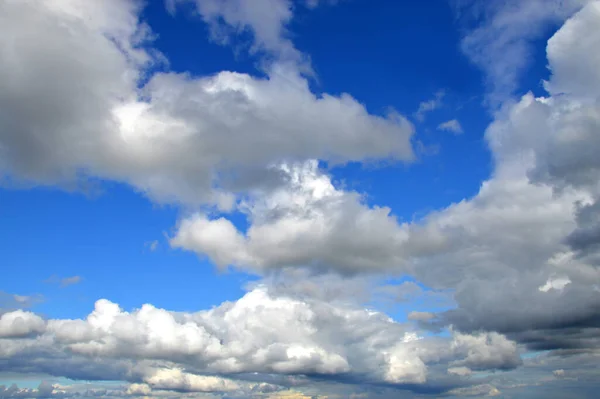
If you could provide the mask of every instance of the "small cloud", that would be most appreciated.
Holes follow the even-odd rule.
[[[10,294],[0,290],[0,311],[6,311],[20,309],[30,308],[36,304],[44,301],[44,297],[40,294],[30,295],[24,295]]]
[[[538,290],[542,292],[548,292],[551,290],[562,291],[567,285],[571,283],[571,281],[568,277],[564,276],[560,276],[558,277],[554,276],[549,278],[548,278],[547,282],[542,286],[538,287]]]
[[[81,282],[83,278],[80,276],[71,276],[73,277],[68,277],[61,279],[60,286],[62,287],[66,287],[72,285],[77,284]]]
[[[409,320],[416,321],[428,321],[436,317],[435,316],[434,314],[429,312],[420,312],[414,311],[409,313],[408,318]]]
[[[449,394],[457,396],[475,396],[479,397],[486,396],[492,397],[500,395],[502,392],[495,387],[489,384],[481,384],[468,387],[456,388],[448,391]]]
[[[54,275],[44,281],[47,283],[52,284],[57,284],[62,288],[80,283],[83,279],[83,277],[77,275],[75,276],[61,278],[56,275]]]
[[[443,131],[447,131],[451,132],[455,134],[461,134],[463,133],[463,129],[459,121],[455,119],[454,119],[447,121],[438,125],[437,129]]]
[[[472,370],[470,368],[466,367],[452,367],[447,369],[448,374],[460,376],[464,377],[465,376],[469,376],[472,374]]]
[[[555,377],[560,378],[565,376],[565,371],[562,369],[557,369],[559,370],[554,370],[553,373]]]
[[[146,244],[147,248],[152,252],[156,251],[158,248],[159,244],[158,240],[153,240],[155,241],[147,242]]]
[[[418,109],[414,115],[416,119],[423,122],[427,113],[432,111],[441,107],[443,103],[442,101],[445,95],[445,90],[439,90],[435,95],[433,99],[423,102],[421,102]]]

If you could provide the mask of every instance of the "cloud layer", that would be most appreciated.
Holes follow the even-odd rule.
[[[279,391],[293,386],[293,381],[283,376],[308,375],[357,384],[382,384],[399,385],[427,383],[429,377],[428,364],[467,368],[474,370],[513,369],[521,363],[516,344],[497,333],[467,335],[455,332],[451,338],[423,338],[408,324],[397,323],[382,313],[358,307],[336,305],[317,299],[298,300],[292,296],[270,294],[269,286],[258,286],[236,302],[226,302],[215,308],[194,313],[176,313],[146,305],[132,312],[124,312],[118,305],[107,300],[99,300],[87,318],[82,320],[55,319],[45,320],[32,313],[20,311],[5,313],[0,320],[0,371],[26,371],[76,379],[120,379],[136,384],[131,390],[159,389],[192,392],[223,392],[244,390],[251,382],[250,376],[262,376],[262,382],[274,384]],[[271,375],[282,376],[276,384]]]

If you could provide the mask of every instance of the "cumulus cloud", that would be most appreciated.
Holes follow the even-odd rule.
[[[212,209],[181,219],[170,245],[199,253],[222,267],[231,266],[268,276],[239,300],[194,313],[171,312],[148,305],[128,313],[109,300],[100,300],[85,320],[45,319],[28,311],[3,311],[0,317],[0,371],[36,372],[77,379],[129,381],[128,395],[156,395],[155,391],[216,392],[269,392],[294,385],[293,377],[413,388],[438,379],[449,395],[500,395],[497,385],[457,386],[472,371],[509,370],[521,364],[519,344],[535,350],[555,350],[559,355],[592,354],[599,349],[600,280],[599,263],[600,190],[598,179],[600,65],[596,49],[599,44],[600,2],[590,2],[564,24],[548,42],[547,53],[552,76],[545,84],[546,98],[527,94],[517,101],[504,103],[485,134],[494,160],[494,171],[475,196],[434,212],[415,223],[398,222],[389,207],[368,206],[362,194],[339,188],[319,167],[319,159],[333,164],[383,158],[410,161],[412,125],[401,115],[375,116],[349,95],[314,95],[300,67],[302,58],[285,34],[292,10],[287,1],[262,1],[253,10],[236,0],[195,2],[217,39],[250,29],[256,51],[268,52],[276,59],[265,66],[266,78],[225,71],[206,78],[164,71],[150,76],[148,67],[165,61],[151,46],[151,31],[140,19],[140,3],[131,1],[111,2],[7,0],[0,4],[0,169],[14,179],[32,184],[62,184],[69,188],[91,176],[128,183],[157,201],[214,205],[222,214]],[[507,98],[526,63],[529,39],[539,37],[546,23],[561,21],[583,6],[583,2],[507,2],[489,7],[482,27],[466,35],[462,49],[489,74],[493,102]],[[337,300],[362,291],[357,275],[368,274],[409,274],[433,289],[452,293],[456,307],[439,313],[414,311],[407,318],[435,330],[452,326],[450,337],[430,337],[415,330],[415,323],[399,324],[383,314]],[[227,217],[233,208],[246,214],[250,227],[242,230]],[[443,94],[420,105],[417,120],[441,105]],[[288,282],[303,273],[321,273],[311,281]],[[294,270],[280,282],[276,272]],[[347,280],[335,280],[333,274],[351,275]],[[329,292],[314,287],[332,282]],[[343,281],[352,282],[342,294]]]
[[[157,200],[191,204],[207,203],[231,210],[237,194],[248,188],[268,185],[280,178],[272,172],[272,165],[284,161],[318,158],[336,163],[381,158],[408,160],[413,158],[410,142],[413,128],[406,119],[396,114],[377,116],[368,113],[364,106],[348,95],[315,95],[295,68],[275,63],[270,65],[266,79],[225,71],[209,77],[197,77],[169,72],[155,73],[141,89],[137,83],[148,73],[147,68],[163,60],[151,46],[151,30],[138,18],[141,11],[139,2],[123,1],[92,3],[81,1],[62,2],[53,0],[43,3],[11,0],[2,3],[0,48],[3,53],[0,78],[0,155],[0,168],[14,180],[31,183],[56,184],[72,187],[87,176],[126,182]]]
[[[255,288],[236,302],[227,302],[215,308],[194,313],[174,313],[148,305],[131,312],[124,311],[117,304],[104,300],[98,301],[93,312],[85,320],[51,319],[45,322],[38,316],[18,311],[3,315],[0,326],[4,340],[0,350],[0,370],[29,371],[76,379],[123,380],[133,383],[128,389],[130,394],[148,394],[150,390],[164,390],[186,392],[236,392],[250,389],[268,391],[291,385],[287,380],[272,381],[269,376],[312,375],[348,383],[349,375],[354,383],[378,382],[395,385],[422,383],[428,382],[428,364],[440,362],[482,370],[511,369],[520,363],[514,344],[497,334],[477,334],[472,336],[456,333],[450,338],[429,339],[420,337],[410,326],[398,323],[381,313],[354,306],[330,303],[313,299],[302,300],[287,296],[275,296],[264,286]],[[264,384],[253,383],[246,376],[262,376]],[[18,324],[13,321],[19,318],[24,320]]]
[[[344,274],[352,274],[365,272],[376,273],[387,271],[403,272],[407,270],[406,260],[408,255],[426,253],[444,246],[446,242],[438,231],[431,231],[406,224],[399,224],[388,207],[368,207],[359,193],[337,189],[327,175],[320,171],[316,161],[308,161],[304,163],[280,166],[279,170],[285,177],[287,184],[267,193],[261,192],[245,201],[240,208],[247,213],[251,226],[244,232],[238,231],[231,221],[223,217],[213,218],[199,214],[183,220],[171,242],[171,246],[195,251],[208,256],[219,266],[233,265],[260,271],[289,266],[306,266],[319,271],[335,270]],[[441,239],[435,240],[436,234]]]
[[[222,264],[247,264],[258,270],[291,265],[338,271],[408,273],[429,287],[452,290],[457,308],[440,312],[426,321],[415,312],[418,324],[441,328],[451,325],[461,332],[498,331],[534,349],[597,348],[599,341],[593,338],[598,328],[600,278],[596,248],[598,183],[595,152],[599,90],[595,87],[597,31],[599,2],[592,2],[570,18],[548,42],[548,59],[553,75],[545,84],[549,96],[537,98],[530,93],[503,106],[485,133],[495,164],[493,175],[483,183],[477,195],[430,214],[417,223],[398,223],[387,211],[362,205],[359,195],[335,188],[323,173],[299,174],[310,178],[290,180],[281,204],[267,195],[260,201],[250,201],[248,208],[251,226],[243,233],[229,224],[227,246],[216,252],[214,242],[203,242],[201,233],[212,221],[202,215],[196,231],[192,219],[183,222],[172,244],[207,254],[215,260],[217,252],[229,255]],[[586,76],[591,84],[583,85],[577,76]],[[262,246],[257,245],[266,237],[273,237]],[[228,222],[216,219],[215,228]],[[370,232],[350,236],[348,232]],[[456,367],[472,367],[465,363]]]
[[[439,314],[431,323],[439,325],[450,324],[463,331],[485,330],[502,332],[534,349],[581,348],[597,348],[599,343],[591,337],[596,333],[599,307],[598,286],[600,280],[595,255],[593,243],[598,180],[595,171],[596,158],[590,155],[597,142],[598,88],[580,85],[573,71],[561,65],[577,58],[577,67],[587,71],[596,71],[597,55],[593,50],[598,40],[598,30],[594,28],[600,21],[599,2],[592,2],[571,18],[548,42],[548,57],[553,75],[547,84],[548,96],[537,98],[530,94],[524,95],[518,102],[504,106],[486,132],[486,137],[493,154],[495,165],[493,176],[481,186],[479,193],[474,197],[427,216],[422,223],[432,231],[443,228],[452,235],[440,234],[449,241],[436,256],[421,256],[414,260],[420,266],[413,268],[415,276],[427,285],[454,289],[457,308]]]
[[[26,337],[30,335],[42,333],[45,329],[45,321],[34,313],[21,310],[14,311],[5,313],[0,316],[0,338],[15,338]]]

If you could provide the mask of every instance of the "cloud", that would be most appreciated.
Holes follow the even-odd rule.
[[[25,337],[34,334],[38,334],[43,332],[45,328],[45,323],[41,318],[33,313],[20,310],[10,312],[0,315],[0,338],[16,338]]]
[[[513,344],[497,334],[468,335],[456,333],[450,338],[429,339],[418,336],[410,326],[398,323],[381,313],[346,304],[333,304],[317,299],[296,299],[286,295],[274,296],[265,285],[255,288],[236,302],[226,302],[215,308],[192,313],[174,313],[147,304],[131,312],[124,311],[117,304],[101,299],[85,320],[51,319],[44,321],[35,315],[18,311],[2,315],[3,344],[0,350],[0,371],[48,373],[57,377],[91,380],[124,380],[134,384],[128,391],[144,394],[148,389],[184,392],[235,392],[246,389],[258,378],[268,385],[253,386],[255,390],[273,390],[275,386],[291,387],[290,376],[313,376],[348,384],[376,383],[396,385],[423,384],[436,376],[428,374],[428,364],[444,363],[481,370],[510,369],[519,365],[519,356]],[[13,323],[19,318],[27,322]]]
[[[462,366],[464,367],[451,367],[447,370],[449,374],[452,374],[460,376],[469,376],[472,374],[472,370],[470,368],[466,367]]]
[[[211,218],[201,213],[182,220],[170,242],[173,247],[191,250],[208,257],[221,267],[233,265],[243,269],[260,272],[291,266],[307,267],[322,272],[334,270],[343,274],[394,272],[399,273],[407,270],[406,260],[410,254],[427,253],[445,245],[445,240],[434,241],[431,232],[399,223],[387,207],[368,207],[360,194],[335,188],[329,177],[321,172],[316,161],[308,161],[300,164],[282,165],[278,170],[285,176],[286,186],[265,193],[261,191],[243,203],[240,208],[247,214],[250,225],[246,232],[239,232],[231,221],[223,217]]]
[[[144,245],[150,250],[148,251],[154,252],[158,249],[159,245],[160,245],[158,240],[155,240],[148,242]]]
[[[0,55],[0,87],[0,169],[14,181],[74,188],[90,177],[126,182],[155,200],[210,207],[180,220],[170,245],[207,256],[221,267],[231,266],[266,276],[241,299],[194,313],[175,313],[148,305],[130,312],[107,300],[98,301],[86,320],[50,319],[23,310],[5,311],[0,315],[0,371],[45,373],[75,379],[128,381],[131,395],[162,392],[226,392],[230,396],[287,389],[309,383],[361,384],[389,389],[433,390],[454,395],[497,395],[506,388],[491,380],[467,382],[470,372],[519,368],[521,350],[548,350],[546,377],[576,361],[594,365],[600,344],[599,253],[600,200],[598,148],[600,66],[598,57],[600,2],[591,2],[574,15],[582,2],[505,2],[485,7],[484,25],[464,36],[463,49],[489,76],[491,100],[501,103],[485,136],[493,157],[494,172],[474,197],[452,204],[412,223],[398,221],[390,208],[369,205],[362,194],[338,187],[319,166],[319,159],[331,164],[380,159],[412,161],[412,125],[401,115],[376,116],[349,95],[315,95],[297,65],[297,52],[284,31],[292,12],[287,2],[262,2],[253,10],[234,1],[198,3],[199,11],[217,34],[251,29],[256,52],[267,52],[276,59],[265,67],[265,78],[224,71],[207,78],[165,71],[148,76],[150,67],[165,61],[151,46],[152,32],[141,20],[138,2],[110,2],[6,0],[0,4]],[[358,279],[408,274],[432,290],[453,296],[453,309],[409,312],[410,323],[403,324],[346,300],[365,291]],[[527,60],[529,39],[541,37],[543,25],[568,19],[548,42],[547,51],[551,77],[544,85],[548,96],[536,98],[531,92],[512,102],[505,102]],[[417,120],[440,106],[444,93],[418,107]],[[424,294],[415,282],[398,288],[398,299]],[[234,209],[248,216],[248,229],[237,228],[227,213]],[[417,330],[425,326],[436,332],[452,326],[450,337],[439,337]],[[251,14],[271,4],[275,12],[267,17]],[[24,297],[12,296],[11,302],[28,302]],[[5,396],[22,392],[8,387]]]
[[[485,73],[489,91],[488,102],[494,107],[499,106],[516,91],[519,77],[532,61],[532,41],[543,37],[548,30],[565,20],[590,0],[533,0],[524,2],[517,0],[512,0],[501,2],[491,2],[476,0],[455,0],[454,4],[457,15],[468,26],[473,26],[473,21],[477,21],[475,29],[466,29],[461,44],[463,52]]]
[[[548,57],[553,74],[546,86],[550,90],[547,97],[537,98],[528,93],[514,104],[505,104],[485,133],[496,165],[492,177],[483,183],[477,196],[428,215],[421,223],[427,231],[437,232],[430,241],[447,240],[436,255],[430,253],[412,258],[414,276],[428,286],[453,290],[457,307],[437,314],[431,322],[435,326],[451,325],[462,331],[498,331],[534,350],[597,350],[600,343],[594,336],[600,327],[597,322],[600,309],[598,255],[593,239],[597,220],[598,181],[594,153],[597,144],[598,96],[600,89],[593,86],[595,80],[590,77],[588,88],[580,84],[572,70],[558,66],[577,58],[577,68],[587,71],[599,71],[591,66],[600,65],[593,49],[599,39],[597,25],[600,21],[599,2],[589,4],[565,23],[548,42]],[[560,92],[552,91],[560,85]]]
[[[200,376],[184,372],[180,369],[160,369],[149,376],[143,379],[151,388],[170,390],[180,392],[230,392],[240,390],[240,386],[235,382],[231,380],[212,376]]]
[[[229,44],[232,36],[248,31],[253,35],[253,43],[252,52],[263,51],[274,54],[276,58],[285,62],[291,62],[295,64],[306,62],[304,55],[296,49],[290,39],[286,27],[293,16],[293,3],[288,0],[259,0],[251,3],[241,0],[210,0],[206,1],[184,0],[172,0],[170,9],[174,9],[173,4],[190,2],[195,4],[197,10],[209,27],[214,40],[224,44]],[[308,4],[316,7],[315,3]]]
[[[60,282],[61,287],[66,287],[72,285],[77,284],[81,282],[83,278],[80,276],[74,276],[70,277],[62,278]]]
[[[501,393],[497,388],[489,384],[482,384],[466,388],[457,388],[450,391],[449,394],[458,396],[462,397],[477,396],[481,397],[482,396],[487,396],[491,397],[500,395]]]
[[[565,371],[562,369],[558,369],[553,371],[554,376],[558,378],[563,377],[565,375]]]
[[[434,314],[430,312],[419,312],[413,311],[408,314],[408,319],[414,321],[427,321],[432,319],[435,318],[435,314]]]
[[[443,105],[443,99],[445,96],[445,90],[440,90],[436,92],[434,98],[420,103],[418,109],[414,115],[417,120],[421,122],[425,120],[426,114],[439,108]]]
[[[83,280],[83,277],[77,275],[68,277],[60,277],[56,275],[53,275],[44,282],[52,284],[57,284],[62,288],[69,287],[67,286],[78,284]]]
[[[442,123],[437,126],[438,130],[447,131],[451,132],[455,134],[461,134],[463,133],[463,129],[459,121],[455,119],[453,119]]]
[[[236,196],[249,190],[276,184],[280,176],[273,172],[272,165],[285,161],[302,161],[316,158],[336,163],[374,159],[413,160],[410,139],[414,128],[400,115],[377,116],[368,113],[364,106],[347,94],[337,96],[312,94],[307,81],[295,69],[276,62],[270,65],[265,78],[224,71],[208,78],[170,72],[154,73],[143,87],[138,87],[139,80],[148,74],[148,68],[163,60],[151,46],[151,31],[139,18],[140,10],[137,2],[121,1],[89,4],[80,0],[67,3],[52,0],[40,6],[36,2],[11,0],[2,3],[2,38],[0,48],[7,52],[15,39],[23,44],[8,58],[3,56],[0,77],[0,145],[2,153],[1,169],[20,184],[58,184],[73,188],[83,185],[90,177],[126,182],[157,201],[191,204],[210,204],[226,210],[235,206]]]
[[[0,314],[10,310],[29,308],[36,304],[44,301],[44,297],[40,294],[30,295],[25,295],[11,294],[0,290]]]

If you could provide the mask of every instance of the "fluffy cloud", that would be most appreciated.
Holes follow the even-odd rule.
[[[446,242],[439,232],[398,223],[388,207],[368,207],[359,193],[340,190],[334,186],[329,177],[321,172],[316,161],[309,161],[301,164],[283,165],[280,170],[288,184],[268,193],[260,192],[250,198],[240,206],[247,214],[251,224],[245,233],[238,231],[230,221],[222,217],[212,219],[204,215],[196,215],[181,222],[175,235],[171,240],[171,246],[192,250],[207,255],[220,266],[235,265],[261,271],[288,266],[308,266],[317,270],[334,270],[346,274],[365,272],[407,271],[407,255],[426,253],[444,246]],[[440,237],[439,241],[433,239],[437,233]]]
[[[411,318],[438,329],[451,325],[459,331],[496,331],[515,339],[533,349],[573,349],[588,350],[597,348],[600,275],[597,248],[599,182],[596,152],[598,124],[598,58],[594,50],[598,44],[599,2],[591,2],[567,21],[548,42],[548,58],[553,75],[546,85],[548,96],[536,98],[531,93],[503,106],[485,133],[495,164],[493,176],[483,183],[477,195],[430,214],[418,223],[400,225],[385,208],[369,208],[362,203],[358,194],[337,189],[316,167],[286,167],[288,187],[250,201],[247,210],[251,223],[246,232],[237,231],[228,221],[198,216],[183,222],[171,244],[207,254],[216,260],[221,253],[222,264],[248,265],[263,272],[274,267],[301,266],[320,271],[409,273],[429,287],[453,290],[456,308],[423,318],[415,313]],[[226,231],[229,235],[205,234],[209,227]],[[213,239],[228,237],[218,245]],[[464,362],[456,367],[473,367]]]
[[[436,255],[415,258],[414,276],[430,286],[453,289],[458,307],[438,315],[437,325],[452,325],[466,331],[483,329],[505,333],[535,349],[578,348],[597,348],[600,342],[592,337],[597,333],[600,301],[599,292],[600,275],[598,271],[595,239],[598,195],[597,158],[592,154],[597,146],[599,89],[593,74],[600,70],[595,50],[600,40],[596,27],[600,21],[600,3],[592,2],[571,18],[548,42],[548,57],[553,75],[546,85],[550,95],[539,98],[528,94],[514,104],[507,104],[497,115],[486,136],[494,157],[495,169],[493,176],[482,185],[478,195],[427,216],[423,223],[432,231],[444,228],[451,236],[441,233],[450,243]],[[587,87],[579,80],[582,75],[587,79]],[[582,69],[580,75],[573,68]]]
[[[137,87],[150,66],[162,62],[161,56],[150,47],[151,31],[139,19],[140,5],[132,0],[88,4],[81,0],[39,2],[10,0],[1,4],[0,75],[0,168],[14,180],[48,184],[58,183],[71,187],[88,176],[127,182],[157,200],[185,203],[211,203],[226,209],[232,208],[235,194],[247,189],[276,183],[280,177],[273,172],[272,165],[282,162],[317,158],[337,162],[357,161],[378,158],[409,160],[413,157],[410,142],[412,125],[396,113],[385,117],[370,115],[364,107],[350,96],[315,95],[295,68],[281,63],[269,64],[267,79],[225,71],[210,77],[198,77],[168,72],[154,74],[143,87]]]
[[[0,315],[0,338],[14,338],[25,337],[34,334],[42,333],[45,328],[45,322],[38,316],[33,313],[20,310],[10,312]]]
[[[52,319],[45,323],[37,316],[30,314],[38,336],[31,336],[32,327],[4,335],[0,347],[0,371],[29,371],[76,379],[123,380],[136,384],[129,387],[129,394],[148,394],[149,390],[161,390],[193,392],[234,392],[252,390],[265,392],[292,386],[286,376],[299,375],[320,376],[343,382],[350,376],[355,383],[420,384],[428,382],[428,365],[440,362],[482,370],[515,368],[520,362],[516,346],[497,334],[477,334],[473,336],[455,333],[452,338],[421,339],[409,326],[395,322],[384,314],[349,305],[335,305],[315,299],[298,300],[292,297],[272,295],[266,286],[256,288],[234,303],[227,302],[210,310],[193,313],[174,313],[148,305],[132,312],[126,312],[107,300],[98,301],[93,312],[84,320]],[[8,321],[24,317],[22,311],[3,314],[2,327]],[[272,379],[273,374],[285,377],[278,381]],[[264,381],[254,382],[257,375]]]
[[[530,94],[501,108],[485,134],[495,162],[494,173],[474,197],[432,213],[417,223],[399,223],[389,208],[368,206],[361,194],[336,187],[315,159],[341,163],[379,158],[412,160],[410,123],[400,115],[374,116],[350,96],[314,95],[298,64],[302,58],[286,36],[285,27],[292,14],[286,1],[263,1],[251,10],[236,0],[196,2],[199,12],[221,39],[240,29],[253,31],[255,49],[270,53],[277,61],[265,64],[266,78],[224,71],[208,78],[163,71],[147,77],[148,67],[165,61],[150,47],[151,31],[139,20],[140,4],[132,1],[109,2],[8,0],[0,3],[0,169],[14,180],[45,184],[75,184],[90,176],[126,182],[157,200],[189,204],[210,203],[225,211],[235,208],[248,216],[249,228],[240,230],[224,215],[207,211],[181,220],[170,245],[204,254],[223,267],[230,265],[268,275],[269,287],[255,285],[241,300],[196,313],[174,313],[148,305],[130,313],[103,299],[85,320],[43,320],[40,316],[20,310],[0,314],[0,371],[45,373],[77,379],[129,381],[125,395],[158,395],[156,391],[225,392],[229,395],[280,390],[312,376],[329,381],[415,387],[437,381],[451,395],[498,395],[502,389],[486,382],[468,388],[462,379],[477,371],[513,369],[521,364],[518,342],[536,350],[557,350],[551,355],[586,355],[590,365],[599,346],[600,282],[598,243],[600,220],[600,200],[598,148],[600,74],[599,44],[600,2],[590,2],[550,39],[547,50],[552,77],[545,85],[549,96],[537,98]],[[545,22],[563,20],[584,4],[580,1],[558,2],[530,1],[492,6],[488,24],[466,36],[463,49],[488,72],[496,100],[506,98],[527,58],[527,39],[538,37]],[[430,287],[452,293],[457,307],[444,312],[410,312],[409,319],[434,329],[453,327],[451,337],[421,337],[411,324],[400,324],[381,313],[351,306],[338,299],[362,293],[357,274],[410,274]],[[277,281],[281,269],[292,277],[317,271],[320,275],[302,282]],[[4,387],[3,396],[42,394]],[[422,114],[439,106],[440,97],[419,107]],[[315,286],[332,282],[329,292]],[[263,6],[275,11],[264,19]],[[336,281],[335,273],[354,277]]]

